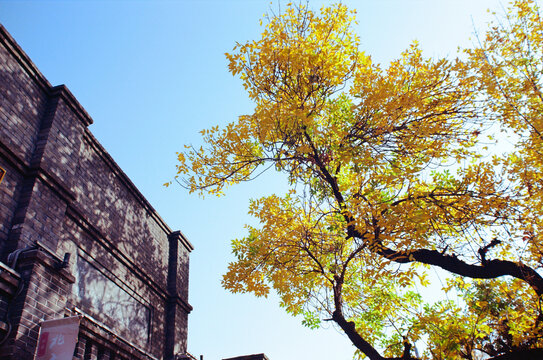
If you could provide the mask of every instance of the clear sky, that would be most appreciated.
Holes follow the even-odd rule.
[[[347,339],[332,327],[316,331],[303,328],[300,319],[291,318],[279,307],[277,298],[257,299],[251,295],[232,295],[221,288],[220,279],[232,257],[230,253],[230,239],[245,236],[243,224],[255,221],[247,216],[248,199],[283,190],[285,185],[272,176],[231,188],[223,198],[200,198],[177,186],[165,188],[161,184],[172,179],[175,172],[175,152],[183,150],[183,144],[200,144],[199,130],[216,125],[223,125],[253,110],[239,80],[228,74],[224,53],[230,51],[236,43],[256,38],[260,35],[259,19],[270,7],[276,10],[279,2],[254,0],[104,1],[0,1],[0,21],[53,85],[66,84],[94,120],[91,131],[174,231],[180,229],[195,246],[191,259],[189,299],[194,308],[189,318],[188,350],[195,356],[203,354],[205,360],[215,360],[240,355],[263,352],[272,360],[350,360],[354,350]],[[376,61],[386,65],[416,38],[427,55],[454,57],[458,46],[470,46],[474,25],[482,31],[489,19],[488,8],[500,11],[508,3],[493,0],[361,0],[343,2],[357,9],[362,47]],[[317,8],[325,2],[309,0],[310,6]]]

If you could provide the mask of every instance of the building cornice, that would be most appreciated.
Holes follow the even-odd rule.
[[[0,41],[4,46],[4,47],[18,63],[21,67],[34,82],[51,97],[59,96],[65,101],[85,127],[86,127],[93,123],[93,120],[83,107],[65,85],[61,85],[53,87],[28,56],[11,36],[4,27],[0,23]]]

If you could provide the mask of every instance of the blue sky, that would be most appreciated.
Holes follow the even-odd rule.
[[[251,112],[252,106],[239,81],[228,73],[224,53],[230,51],[236,43],[256,38],[260,35],[259,19],[271,7],[277,9],[277,2],[255,0],[103,1],[0,1],[0,21],[53,85],[66,84],[94,120],[91,131],[171,227],[182,231],[196,247],[191,256],[190,292],[189,299],[195,310],[190,314],[188,348],[191,353],[209,360],[263,352],[272,360],[327,359],[350,360],[354,350],[347,339],[332,327],[316,331],[303,328],[300,319],[291,318],[279,307],[277,298],[257,299],[250,295],[232,295],[220,287],[221,276],[231,258],[229,240],[245,235],[243,224],[255,221],[247,216],[248,199],[275,192],[284,192],[286,186],[276,177],[271,176],[230,188],[225,197],[203,199],[177,186],[165,188],[161,184],[172,179],[175,171],[175,152],[183,150],[183,144],[200,144],[199,130],[234,121],[239,115]],[[362,47],[375,61],[386,64],[417,39],[428,56],[455,57],[457,46],[470,46],[474,26],[483,30],[490,16],[485,9],[501,10],[507,3],[493,0],[361,0],[343,2],[357,9]],[[326,2],[309,0],[310,6],[317,8]]]

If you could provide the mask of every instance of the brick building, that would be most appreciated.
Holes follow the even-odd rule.
[[[44,321],[76,316],[79,322],[74,359],[171,359],[183,357],[186,352],[187,318],[192,308],[188,302],[188,280],[190,243],[180,231],[172,231],[95,138],[88,127],[93,121],[65,86],[52,86],[0,24],[0,174],[3,178],[0,183],[0,359],[32,359],[36,351],[40,326]]]
[[[224,360],[269,360],[267,356],[265,354],[261,353],[260,354],[256,354],[241,356],[239,356],[231,358],[223,359]]]

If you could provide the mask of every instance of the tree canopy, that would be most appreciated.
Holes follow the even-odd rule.
[[[324,321],[331,321],[341,328],[363,356],[373,359],[543,358],[542,268],[543,182],[543,22],[534,1],[514,1],[504,16],[498,16],[473,49],[468,49],[456,59],[427,59],[415,42],[385,68],[372,62],[371,57],[360,50],[359,37],[354,32],[355,13],[340,3],[314,11],[305,5],[288,5],[284,12],[266,18],[262,38],[237,45],[228,56],[230,73],[240,77],[255,106],[253,114],[243,115],[225,127],[203,130],[204,148],[187,147],[179,156],[178,177],[192,192],[220,195],[229,185],[251,180],[264,169],[273,169],[286,175],[291,189],[286,194],[266,196],[251,201],[248,212],[259,220],[259,226],[248,226],[247,237],[231,241],[236,260],[230,264],[222,283],[227,290],[265,296],[273,289],[288,313],[302,316],[307,327],[318,327]],[[441,302],[425,301],[422,289],[429,284],[428,269],[434,267],[449,274]]]

